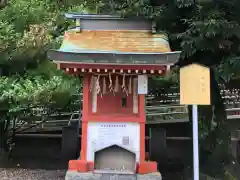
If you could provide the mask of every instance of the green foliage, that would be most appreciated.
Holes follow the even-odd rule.
[[[76,79],[63,74],[63,72],[56,70],[56,66],[52,63],[46,60],[46,52],[49,48],[59,46],[61,39],[56,37],[60,36],[69,23],[63,19],[62,13],[72,8],[70,5],[63,6],[56,1],[48,0],[9,0],[5,7],[1,6],[0,13],[1,22],[0,23],[0,115],[0,138],[0,150],[4,144],[4,150],[8,151],[7,140],[10,134],[15,135],[15,130],[9,131],[9,125],[17,119],[27,121],[34,121],[33,111],[43,107],[49,111],[53,111],[64,108],[68,104],[71,99],[71,94],[76,92],[80,87],[80,82]],[[30,118],[22,118],[25,116],[30,116]],[[44,117],[47,115],[39,113]]]
[[[48,13],[52,11],[45,1],[27,1],[21,0],[19,1],[11,0],[5,8],[0,11],[0,15],[2,22],[0,25],[0,29],[1,45],[4,46],[0,48],[0,52],[1,56],[0,62],[1,64],[7,61],[12,61],[21,60],[21,63],[24,63],[23,58],[26,61],[35,57],[37,50],[42,52],[41,48],[46,46],[49,42],[49,38],[47,35],[47,28],[51,28],[51,24],[53,21],[52,17],[57,14]]]
[[[226,148],[228,142],[227,127],[225,122],[226,115],[218,89],[216,80],[224,80],[221,82],[227,82],[234,78],[239,77],[239,70],[240,65],[239,61],[240,13],[240,0],[173,0],[169,1],[145,0],[63,0],[9,0],[7,5],[0,10],[0,70],[4,76],[0,77],[0,106],[4,113],[8,115],[16,112],[20,112],[22,108],[33,106],[42,105],[54,107],[64,107],[69,100],[71,93],[77,91],[79,87],[79,82],[57,70],[53,64],[46,61],[46,50],[52,47],[58,47],[61,43],[61,36],[71,23],[63,18],[62,14],[69,11],[76,12],[119,14],[123,16],[142,16],[155,20],[157,27],[157,33],[164,32],[168,34],[170,39],[170,43],[173,50],[183,49],[183,53],[178,65],[181,66],[194,62],[199,62],[208,66],[215,70],[211,83],[215,94],[213,98],[213,105],[208,107],[200,107],[201,120],[200,124],[204,131],[202,138],[206,146],[204,150],[213,152],[217,149],[221,150]],[[154,81],[150,81],[151,87],[151,93],[155,94],[161,98],[161,95],[173,86],[178,87],[177,68],[174,73],[162,78],[158,78]],[[219,143],[221,139],[226,143]],[[152,6],[153,3],[158,6]]]
[[[46,60],[46,52],[49,48],[59,46],[60,42],[59,38],[55,39],[52,35],[53,30],[58,31],[58,25],[65,23],[62,16],[63,10],[71,9],[70,5],[63,6],[58,5],[56,1],[46,0],[34,0],[30,1],[22,0],[9,0],[7,5],[0,11],[1,22],[0,23],[0,65],[8,65],[6,66],[0,66],[1,71],[4,77],[1,77],[1,83],[0,98],[2,105],[13,108],[30,104],[46,104],[51,101],[51,98],[57,98],[56,93],[70,93],[73,86],[72,81],[61,72],[56,70],[56,67],[51,63]],[[8,102],[7,104],[2,102]],[[68,97],[67,95],[63,97]]]
[[[50,79],[47,80],[40,76],[30,76],[22,77],[15,76],[11,77],[1,77],[0,80],[1,83],[0,88],[0,93],[1,91],[0,98],[1,108],[6,108],[7,111],[11,112],[26,107],[35,107],[33,106],[43,105],[48,106],[53,104],[50,103],[54,103],[53,107],[60,106],[59,102],[66,103],[72,94],[72,93],[76,93],[76,82],[70,80],[66,81],[67,80],[60,76],[54,76]]]

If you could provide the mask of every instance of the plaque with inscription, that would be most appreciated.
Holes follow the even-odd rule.
[[[137,180],[137,175],[135,174],[123,174],[107,173],[103,173],[100,179],[101,180]]]
[[[99,127],[98,132],[98,142],[103,142],[101,143],[105,144],[109,142],[112,142],[112,140],[119,140],[119,144],[121,144],[122,135],[123,136],[124,136],[126,132],[125,131],[126,128],[125,127],[120,125],[121,124],[114,125],[114,126],[110,124],[106,124],[106,125]]]
[[[207,67],[197,64],[191,64],[180,69],[180,104],[187,105],[195,105],[193,104],[202,105],[209,105],[211,104],[210,91],[210,69]]]

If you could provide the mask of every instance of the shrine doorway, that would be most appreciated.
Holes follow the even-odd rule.
[[[136,157],[135,153],[129,151],[121,147],[116,145],[113,145],[98,151],[96,152],[95,153],[95,160],[94,162],[95,170],[100,171],[117,171],[127,173],[125,172],[134,173],[136,170]]]

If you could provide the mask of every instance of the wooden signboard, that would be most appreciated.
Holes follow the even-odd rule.
[[[208,67],[203,66],[196,64],[191,64],[180,69],[180,104],[185,105],[210,105],[211,102],[210,97],[210,71]]]
[[[138,75],[138,94],[147,94],[148,92],[148,77],[145,75]]]

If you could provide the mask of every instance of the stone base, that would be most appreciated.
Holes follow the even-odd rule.
[[[67,171],[65,178],[65,180],[162,180],[162,177],[160,173],[159,172],[155,173],[145,174],[144,175],[140,174],[133,174],[135,175],[127,174],[116,174],[110,173],[109,174],[86,172],[88,173],[82,173],[75,171]]]
[[[94,169],[94,162],[87,161],[78,159],[79,160],[70,160],[69,163],[68,170],[73,171],[75,171],[83,173],[88,172],[92,172]],[[141,162],[136,164],[136,172],[140,174],[149,174],[153,173],[158,172],[157,163],[158,162],[150,161],[141,161]]]

